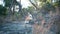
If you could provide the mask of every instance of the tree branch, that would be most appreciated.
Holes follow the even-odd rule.
[[[37,10],[38,7],[30,0],[29,1]]]

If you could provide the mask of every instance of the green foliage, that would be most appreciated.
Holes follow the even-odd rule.
[[[55,7],[51,4],[48,2],[44,5],[43,4],[43,8],[48,11],[52,10],[53,12],[55,9]]]
[[[7,6],[8,8],[11,4],[12,0],[4,0],[6,8]]]
[[[48,0],[38,0],[41,2],[46,2]]]
[[[34,9],[34,7],[30,6],[28,8],[24,8],[22,9],[23,13],[29,13],[27,12],[33,13]]]
[[[31,6],[27,8],[27,11],[31,13],[33,13],[34,9],[35,8]]]
[[[55,4],[52,5],[60,7],[60,0],[53,3]]]
[[[0,5],[0,16],[6,16],[7,14],[7,9],[4,7]]]

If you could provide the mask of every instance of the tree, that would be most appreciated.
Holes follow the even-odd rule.
[[[33,6],[37,7],[37,8],[40,10],[39,12],[41,11],[41,12],[43,12],[42,14],[46,15],[44,13],[46,13],[46,11],[49,12],[51,11],[53,12],[53,11],[58,14],[57,15],[55,15],[48,20],[48,23],[51,23],[47,25],[50,25],[48,26],[50,28],[55,25],[58,27],[57,30],[56,34],[60,34],[60,29],[59,29],[59,26],[60,26],[60,21],[59,20],[60,20],[60,0],[54,0],[54,1],[53,0],[35,0],[35,1],[40,1],[42,4],[40,4],[41,7],[39,7],[39,6],[37,7],[37,5],[30,0],[30,1]],[[45,11],[43,12],[43,10]],[[53,25],[51,26],[51,24]],[[33,3],[33,4],[32,3]],[[38,8],[39,7],[39,8]],[[40,9],[41,9],[41,10]],[[56,12],[55,11],[56,11]],[[50,27],[49,26],[50,26]],[[54,32],[55,32],[55,31]]]
[[[14,15],[15,10],[15,6],[18,5],[19,7],[19,12],[20,12],[22,7],[20,3],[15,0],[4,0],[5,4],[5,6],[9,8],[9,12],[11,13],[12,11]],[[13,9],[13,10],[10,9],[14,8]]]
[[[55,0],[53,4],[54,5],[56,9],[56,13],[59,14],[60,14],[60,0]]]
[[[17,2],[17,0],[4,0],[5,4],[5,7],[8,8],[8,18],[12,19],[11,18],[11,16],[13,20],[14,19],[16,18],[16,14],[22,14],[21,11],[22,13],[21,9],[22,10],[21,2]],[[14,10],[17,8],[14,7],[18,6],[18,10],[19,8],[18,13]],[[17,17],[18,17],[18,16],[17,15]]]
[[[0,16],[6,16],[7,14],[7,8],[2,6],[1,4],[0,7]]]
[[[1,5],[0,6],[0,24],[1,24],[6,20],[4,20],[8,13],[7,8]]]

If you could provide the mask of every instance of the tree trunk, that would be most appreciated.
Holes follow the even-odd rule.
[[[56,15],[59,15],[60,13],[60,7],[56,7]]]

